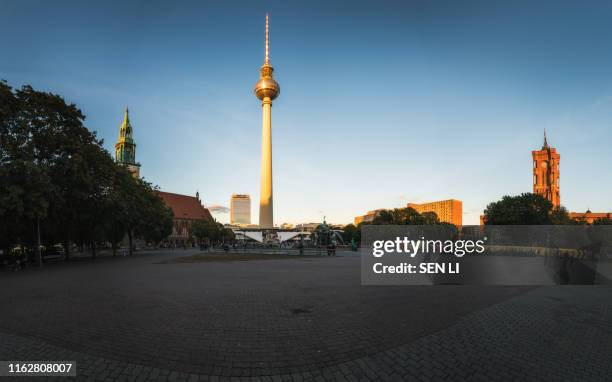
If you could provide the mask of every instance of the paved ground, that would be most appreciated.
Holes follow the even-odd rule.
[[[538,288],[443,286],[427,287],[361,287],[358,257],[349,255],[329,258],[208,263],[172,263],[165,260],[186,254],[179,251],[120,258],[51,266],[41,271],[0,274],[0,360],[77,360],[78,379],[87,380],[423,380],[581,380],[608,381],[612,379],[612,288],[583,286]]]

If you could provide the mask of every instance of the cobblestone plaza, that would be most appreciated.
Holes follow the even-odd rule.
[[[512,287],[443,286],[371,287],[360,286],[359,257],[345,252],[331,258],[323,257],[233,262],[172,263],[167,260],[190,253],[182,251],[139,254],[132,258],[99,258],[94,265],[88,261],[51,265],[41,270],[0,274],[0,360],[77,360],[77,380],[228,380],[294,381],[309,380],[453,380],[551,380],[609,381],[612,377],[612,288],[600,286]]]

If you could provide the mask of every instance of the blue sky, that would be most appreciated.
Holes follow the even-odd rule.
[[[125,105],[129,105],[143,176],[167,191],[192,194],[198,189],[206,205],[228,205],[231,193],[249,193],[253,199],[252,220],[256,223],[258,213],[261,124],[261,105],[252,92],[263,57],[265,11],[270,12],[271,61],[282,90],[273,107],[274,223],[321,221],[324,215],[333,223],[346,223],[368,210],[449,198],[463,200],[464,224],[476,223],[485,205],[505,195],[531,191],[531,150],[541,147],[543,128],[548,130],[549,141],[561,154],[561,203],[572,211],[612,211],[612,149],[612,3],[592,1],[427,1],[369,2],[347,1],[262,2],[110,1],[89,2],[6,0],[0,2],[0,77],[14,86],[31,84],[38,89],[57,93],[79,106],[87,116],[86,125],[97,132],[111,151],[116,140]]]

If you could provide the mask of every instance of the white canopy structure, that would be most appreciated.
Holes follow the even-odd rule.
[[[235,231],[236,235],[237,234],[243,235],[246,238],[248,238],[256,241],[262,243],[263,241],[263,235],[261,231]]]
[[[260,243],[263,243],[264,239],[262,231],[242,230],[234,230],[235,233],[238,239],[249,239],[254,240]],[[283,242],[291,240],[297,238],[295,237],[303,236],[303,240],[310,240],[310,233],[302,231],[303,232],[294,232],[277,232],[276,235],[278,239],[278,242]]]
[[[280,242],[282,242],[290,240],[302,234],[306,234],[306,232],[278,232],[278,237]]]

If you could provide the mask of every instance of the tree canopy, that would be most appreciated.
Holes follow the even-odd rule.
[[[201,243],[208,241],[212,243],[221,242],[232,241],[236,238],[234,232],[229,228],[225,228],[222,224],[215,221],[210,221],[206,219],[202,219],[194,222],[190,227],[191,233]]]
[[[489,225],[541,225],[548,224],[552,225],[569,224],[578,224],[575,220],[571,219],[566,208],[562,207],[553,208],[552,203],[540,195],[529,193],[523,193],[516,196],[505,196],[500,200],[489,204],[484,211],[485,223]]]
[[[596,219],[593,221],[593,225],[612,225],[612,219],[611,219],[607,217],[603,217],[605,218],[600,218]]]
[[[361,240],[361,236],[360,227],[358,227],[352,224],[347,224],[349,225],[344,226],[342,235],[345,243],[359,243]]]
[[[372,224],[381,225],[422,225],[439,224],[440,222],[436,212],[426,212],[421,214],[412,207],[407,207],[405,208],[398,208],[391,210],[384,210],[379,212],[373,219]]]

